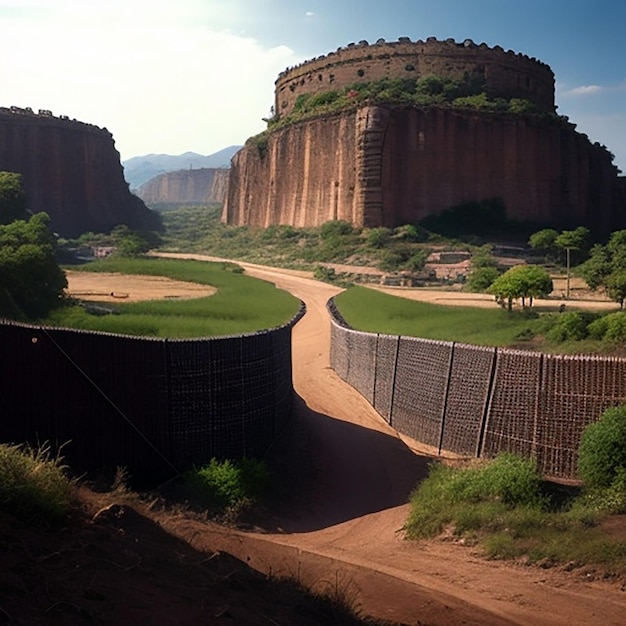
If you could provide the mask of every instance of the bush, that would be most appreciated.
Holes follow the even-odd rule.
[[[607,329],[604,338],[609,341],[614,342],[621,342],[626,341],[626,314],[622,312],[618,312],[607,316]]]
[[[337,276],[334,268],[320,265],[316,265],[313,276],[317,280],[331,283],[336,280]]]
[[[241,507],[255,501],[262,496],[270,482],[270,475],[264,463],[256,459],[246,458],[234,461],[229,459],[219,460],[212,458],[208,465],[195,469],[187,474],[188,481],[204,496],[208,499],[210,504],[219,509],[229,509]]]
[[[603,316],[591,322],[588,327],[589,336],[594,339],[605,340],[611,342],[621,342],[626,341],[626,313],[620,311]]]
[[[600,420],[587,426],[582,435],[579,450],[578,473],[587,489],[596,489],[609,488],[617,483],[626,484],[626,405],[608,408],[602,415]]]
[[[60,457],[51,457],[49,446],[42,446],[37,449],[23,446],[0,444],[0,509],[9,513],[20,519],[39,524],[46,524],[61,521],[69,506],[72,487],[72,481],[66,477]]]
[[[568,312],[559,315],[554,324],[547,333],[546,336],[549,340],[561,343],[562,342],[570,340],[578,341],[586,338],[588,334],[588,325],[590,321],[590,315],[582,312]]]
[[[332,220],[324,223],[321,227],[320,232],[320,236],[323,241],[327,241],[339,237],[349,235],[353,233],[353,226],[348,222],[340,220]]]
[[[432,536],[442,531],[446,525],[453,523],[457,534],[498,524],[504,512],[519,507],[525,509],[542,508],[545,502],[542,487],[542,479],[533,461],[510,453],[503,453],[483,465],[462,469],[453,468],[439,464],[433,465],[427,479],[421,483],[411,496],[411,513],[406,527],[410,538]]]
[[[366,236],[367,246],[378,249],[383,248],[388,244],[391,238],[392,231],[388,228],[381,227],[375,228],[367,232]]]
[[[499,270],[495,267],[478,267],[471,270],[468,277],[467,290],[474,292],[486,292],[492,284],[500,275]]]
[[[533,461],[511,453],[502,453],[483,467],[472,471],[462,472],[458,487],[460,499],[469,502],[491,500],[501,502],[508,506],[533,506],[541,503],[542,499],[541,492],[542,478]]]

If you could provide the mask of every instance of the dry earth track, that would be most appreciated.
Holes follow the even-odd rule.
[[[271,281],[306,302],[307,314],[293,329],[294,386],[298,397],[293,424],[272,449],[270,459],[292,469],[289,494],[262,532],[243,533],[182,518],[170,523],[169,530],[189,541],[196,548],[228,551],[264,573],[294,575],[313,586],[338,586],[358,596],[358,603],[366,614],[408,624],[521,624],[564,625],[590,624],[623,625],[626,613],[626,592],[620,583],[595,579],[594,572],[536,567],[484,560],[474,549],[451,542],[406,542],[401,529],[408,513],[407,495],[425,472],[433,451],[394,432],[356,391],[341,381],[329,367],[329,323],[325,304],[340,289],[309,279],[305,273],[241,263],[249,275]],[[169,255],[210,260],[202,255]]]

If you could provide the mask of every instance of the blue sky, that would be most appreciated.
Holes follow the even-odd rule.
[[[0,105],[40,108],[110,129],[123,159],[150,153],[179,154],[188,150],[208,155],[232,144],[242,144],[246,138],[263,130],[273,99],[274,82],[282,69],[352,42],[382,38],[393,41],[404,35],[414,40],[430,37],[464,39],[521,52],[549,64],[556,76],[558,112],[569,117],[593,141],[599,141],[616,155],[615,164],[626,173],[626,4],[623,0],[393,0],[371,2],[363,0],[0,0]]]

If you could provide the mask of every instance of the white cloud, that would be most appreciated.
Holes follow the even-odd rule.
[[[559,93],[564,96],[584,96],[589,95],[596,94],[604,90],[604,88],[598,85],[585,85],[565,90]]]
[[[593,84],[589,85],[583,85],[571,88],[568,88],[564,85],[557,83],[556,88],[560,96],[571,97],[586,96],[600,94],[616,93],[626,91],[626,80],[620,83],[611,85],[597,85]]]
[[[34,14],[15,13],[7,18],[5,7],[17,4],[0,0],[0,57],[11,61],[0,64],[1,106],[15,105],[46,109],[107,128],[112,132],[123,158],[151,152],[179,153],[190,150],[207,154],[244,140],[266,127],[261,118],[268,115],[273,99],[273,86],[279,72],[301,60],[287,47],[264,48],[252,39],[234,35],[216,25],[228,22],[226,11],[236,11],[222,3],[199,0],[179,0],[175,10],[169,0],[138,1],[110,0],[106,2],[29,0],[28,7],[45,9],[34,18]]]
[[[307,11],[305,14],[306,17],[311,17],[315,15],[315,13],[311,11]]]

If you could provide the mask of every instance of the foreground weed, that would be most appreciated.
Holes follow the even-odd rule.
[[[37,524],[45,524],[58,522],[68,510],[73,484],[66,474],[61,458],[52,456],[49,447],[45,445],[35,449],[27,446],[0,444],[0,502],[2,510],[20,519]]]
[[[220,460],[213,458],[208,465],[196,468],[188,472],[184,478],[185,483],[195,492],[200,500],[217,513],[227,512],[233,514],[253,504],[261,499],[266,492],[271,480],[270,474],[264,462],[251,458],[245,458],[237,460]]]

